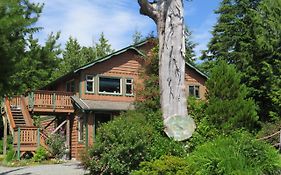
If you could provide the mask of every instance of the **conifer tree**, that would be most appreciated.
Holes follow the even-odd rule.
[[[32,35],[27,39],[28,43],[28,48],[25,52],[21,60],[18,61],[15,65],[17,72],[13,74],[10,78],[10,82],[13,89],[13,93],[21,94],[27,90],[34,90],[42,87],[49,83],[52,79],[54,73],[58,71],[57,69],[60,61],[59,56],[61,54],[60,45],[56,43],[59,37],[59,33],[55,34],[50,34],[44,46],[41,46],[38,41],[38,39],[34,39]]]
[[[256,111],[256,107],[254,101],[247,97],[248,91],[247,87],[241,83],[241,74],[237,71],[233,65],[229,65],[224,61],[219,61],[217,65],[211,70],[211,74],[206,84],[208,89],[208,105],[206,110],[206,114],[209,120],[215,127],[224,131],[229,132],[238,128],[245,128],[251,130],[256,126],[258,118]]]
[[[259,108],[258,112],[261,120],[264,121],[268,121],[273,120],[281,116],[280,107],[281,94],[280,89],[280,75],[281,77],[280,69],[281,65],[280,58],[280,49],[281,37],[280,32],[281,22],[280,13],[281,5],[280,1],[268,0],[223,0],[219,9],[215,12],[219,15],[218,22],[215,26],[213,32],[212,31],[213,36],[208,46],[208,50],[204,53],[203,58],[208,61],[209,65],[213,66],[217,60],[224,60],[236,66],[242,73],[242,82],[246,84],[250,89],[249,97],[253,97]]]
[[[100,35],[99,42],[95,44],[95,50],[96,58],[100,58],[105,56],[113,52],[114,51],[111,47],[111,43],[110,45],[109,42],[105,37],[104,33],[102,32]]]
[[[39,28],[34,27],[34,24],[38,19],[42,9],[42,6],[37,4],[31,3],[27,0],[6,0],[0,2],[0,75],[0,96],[16,90],[11,87],[11,75],[17,71],[15,68],[15,64],[20,61],[23,57],[27,43],[25,39],[29,37],[32,33],[36,32]]]

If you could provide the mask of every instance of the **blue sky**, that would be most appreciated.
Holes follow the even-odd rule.
[[[63,47],[70,36],[71,36],[77,39],[82,46],[92,46],[98,39],[101,32],[104,32],[105,36],[109,41],[114,49],[120,49],[131,44],[132,40],[132,36],[135,31],[140,31],[145,36],[152,31],[156,31],[156,27],[153,21],[148,17],[139,14],[139,7],[136,0],[31,0],[32,2],[45,3],[43,12],[37,24],[37,25],[44,28],[36,34],[42,44],[51,32],[61,32],[61,37],[59,41]],[[198,44],[195,50],[197,55],[199,55],[200,51],[206,48],[206,46],[211,36],[210,33],[212,27],[216,22],[217,16],[212,12],[218,8],[220,0],[193,0],[191,1],[184,1],[185,5],[185,22],[193,33],[192,40]]]

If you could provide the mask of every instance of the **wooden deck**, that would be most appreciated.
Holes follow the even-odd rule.
[[[74,112],[74,109],[71,100],[72,93],[53,91],[34,91],[25,96],[19,96],[11,98],[6,97],[3,104],[4,109],[3,114],[4,124],[7,129],[7,120],[10,126],[10,130],[13,136],[13,141],[14,147],[17,151],[17,155],[18,159],[26,152],[34,153],[39,146],[42,146],[48,149],[48,147],[46,143],[47,137],[44,133],[44,131],[33,124],[33,120],[30,114],[40,115],[43,114],[56,116],[57,114],[66,116],[67,119],[65,120],[64,124],[68,122],[69,123],[69,115]],[[7,138],[7,132],[4,137]],[[70,125],[66,125],[69,127]]]
[[[15,97],[10,100],[10,105],[16,107],[23,108],[21,107],[27,108],[29,112],[36,113],[73,113],[74,111],[70,96],[74,95],[73,93],[56,91],[45,91],[37,90],[39,91],[30,92],[27,96],[23,97],[24,99],[25,97],[24,102],[26,106],[22,106],[23,101],[22,103],[21,98],[23,98],[19,96]]]
[[[72,103],[70,98],[73,94],[73,93],[54,91],[35,91],[28,94],[27,98],[29,111],[30,111],[34,113],[73,113],[74,111]]]

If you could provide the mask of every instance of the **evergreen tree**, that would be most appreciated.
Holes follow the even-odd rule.
[[[38,43],[38,39],[34,39],[32,35],[27,39],[29,43],[27,51],[24,54],[22,59],[18,61],[15,65],[17,72],[11,76],[10,81],[14,90],[13,93],[21,94],[27,90],[34,90],[44,86],[49,83],[52,79],[53,75],[57,70],[59,63],[59,56],[61,52],[60,47],[57,43],[59,37],[59,33],[55,34],[50,34],[44,46],[42,46]]]
[[[99,40],[99,42],[95,44],[96,59],[97,58],[101,58],[107,55],[112,53],[113,52],[115,51],[111,48],[111,44],[109,44],[108,40],[105,38],[104,33],[101,33]]]
[[[237,68],[243,73],[242,80],[250,89],[250,95],[255,100],[259,107],[259,114],[262,121],[271,120],[281,116],[280,109],[280,100],[281,96],[280,89],[280,40],[280,25],[281,27],[280,10],[281,6],[280,1],[268,0],[223,0],[219,9],[215,12],[220,15],[212,33],[213,37],[208,46],[208,50],[204,52],[203,58],[207,61],[209,67],[215,65],[217,60],[224,60],[231,64],[235,64]]]
[[[141,33],[142,32],[140,32],[136,30],[132,37],[133,43],[131,44],[135,44],[139,43],[144,40],[144,38]]]
[[[189,30],[187,26],[185,28],[185,48],[186,46],[185,50],[186,48],[185,58],[188,63],[195,64],[195,54],[194,49],[197,44],[191,41],[192,32],[190,31]]]
[[[0,75],[0,96],[16,90],[11,87],[11,75],[17,71],[15,68],[15,64],[20,61],[23,57],[27,43],[25,39],[30,35],[38,30],[39,28],[34,27],[34,24],[38,19],[42,9],[42,6],[37,4],[31,3],[27,0],[6,0],[0,2]]]
[[[248,90],[246,86],[241,83],[241,74],[236,72],[237,71],[233,65],[229,65],[224,61],[219,61],[217,65],[211,70],[211,74],[209,79],[206,84],[208,89],[208,105],[206,111],[206,115],[208,116],[208,120],[218,129],[228,132],[238,128],[242,128],[253,129],[257,123],[258,117],[256,111],[256,107],[254,101],[251,99],[247,98]]]
[[[82,54],[82,48],[78,42],[77,39],[70,37],[67,42],[66,45],[65,49],[63,52],[63,57],[62,61],[60,65],[60,75],[63,75],[87,63],[87,61],[83,55]]]

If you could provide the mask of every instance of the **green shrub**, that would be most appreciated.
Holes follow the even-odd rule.
[[[188,158],[188,163],[187,174],[202,174],[215,175],[246,174],[244,175],[281,174],[281,161],[279,156],[274,148],[264,142],[258,141],[252,136],[245,132],[238,132],[228,137],[225,136],[221,136],[213,141],[207,143],[197,147],[197,148]]]
[[[8,135],[7,138],[7,151],[13,149],[13,139],[11,135]],[[3,154],[3,137],[1,141],[0,139],[0,154]]]
[[[221,136],[214,140],[199,146],[188,156],[184,158],[165,156],[158,160],[154,160],[150,162],[145,162],[141,163],[141,170],[133,172],[133,175],[143,175],[147,174],[152,175],[185,175],[189,174],[202,175],[264,175],[262,174],[279,175],[281,172],[281,160],[280,156],[273,147],[263,142],[258,141],[247,132],[237,132],[230,136]]]
[[[65,153],[65,148],[66,150],[65,143],[65,138],[59,134],[52,134],[46,141],[46,142],[50,149],[50,152],[51,156],[52,156],[59,159],[59,158],[63,158],[62,157]]]
[[[9,151],[8,149],[5,159],[6,162],[10,162],[15,159],[16,155],[16,153],[14,149],[10,149]]]
[[[131,171],[139,168],[139,163],[143,161],[147,161],[159,158],[163,155],[175,155],[179,156],[185,153],[183,145],[164,136],[147,120],[143,113],[135,111],[128,111],[112,121],[102,125],[97,132],[97,136],[95,146],[89,150],[89,156],[83,162],[86,168],[89,169],[91,174],[129,174]],[[152,117],[160,118],[159,116],[151,114],[149,117],[154,118]],[[153,119],[154,121],[158,119]]]
[[[188,166],[188,164],[186,158],[182,158],[173,156],[163,156],[159,159],[155,160],[151,162],[143,162],[140,164],[141,168],[139,171],[136,171],[131,174],[133,175],[183,175],[186,170],[185,170]]]
[[[38,147],[33,158],[35,162],[42,162],[43,160],[47,160],[48,158],[48,154],[45,148],[44,148],[40,146],[39,149]]]

